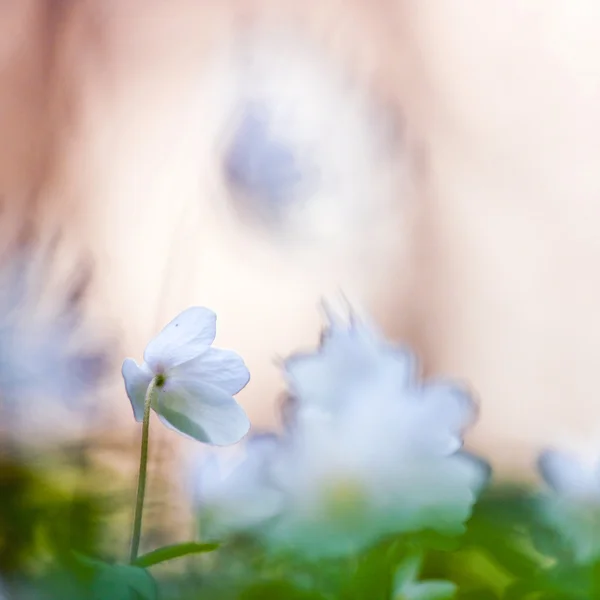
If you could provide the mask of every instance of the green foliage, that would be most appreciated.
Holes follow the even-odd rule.
[[[76,561],[78,568],[76,572],[82,585],[82,592],[91,600],[101,600],[110,598],[116,600],[157,600],[158,596],[157,586],[153,578],[142,568],[135,566],[116,564],[111,564],[81,556],[77,556]]]
[[[154,600],[158,598],[181,600],[451,600],[584,600],[600,598],[600,566],[577,564],[559,537],[538,518],[534,496],[521,488],[493,488],[481,497],[463,535],[452,537],[425,531],[381,540],[361,554],[337,559],[308,560],[291,549],[275,555],[251,537],[238,537],[215,543],[190,542],[162,547],[139,557],[132,566],[120,563],[128,548],[106,545],[108,526],[120,507],[102,485],[80,486],[69,467],[37,469],[6,455],[0,461],[0,576],[8,597],[48,600]],[[84,475],[101,483],[104,476],[87,465]]]
[[[148,553],[137,558],[133,564],[137,566],[146,568],[152,566],[168,561],[194,554],[198,554],[215,551],[220,545],[216,543],[204,543],[204,544],[192,542],[176,544],[163,547]]]

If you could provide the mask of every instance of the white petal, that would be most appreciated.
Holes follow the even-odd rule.
[[[207,495],[205,505],[213,514],[215,520],[213,524],[220,537],[224,531],[243,531],[260,525],[276,516],[283,507],[283,492],[271,486],[267,473],[271,458],[275,455],[279,446],[278,439],[271,435],[263,435],[249,439],[246,445],[246,457],[226,477],[220,476],[216,481],[208,482],[209,491],[212,491],[212,497]]]
[[[178,379],[187,380],[199,380],[215,386],[231,395],[237,394],[249,382],[250,374],[242,358],[234,351],[210,348],[197,358],[182,364],[172,370],[172,376]]]
[[[547,450],[538,458],[538,467],[543,478],[550,487],[560,494],[571,496],[585,496],[597,493],[597,485],[592,469],[583,464],[577,457],[565,452],[553,450]]]
[[[131,402],[136,421],[141,422],[143,418],[146,391],[153,378],[153,374],[145,363],[140,367],[132,358],[128,358],[123,362],[122,369],[122,373],[124,380],[127,394]]]
[[[168,379],[164,387],[157,391],[156,413],[164,424],[193,439],[209,444],[223,446],[237,443],[249,432],[250,423],[244,411],[231,395],[212,385],[192,380]]]
[[[476,415],[476,406],[473,400],[467,391],[450,382],[440,381],[433,381],[426,384],[422,390],[422,399],[429,409],[431,416],[446,424],[451,431],[459,433],[474,422]]]
[[[415,370],[414,357],[406,349],[388,344],[362,323],[358,322],[342,329],[338,324],[333,326],[323,335],[321,347],[316,353],[293,356],[286,360],[284,366],[291,390],[301,403],[311,403],[331,408],[348,401],[350,397],[363,396],[367,393],[369,397],[399,395],[413,381]]]
[[[446,454],[450,454],[462,447],[462,433],[476,419],[476,405],[472,399],[466,391],[449,382],[438,381],[426,384],[423,388],[417,388],[415,392],[418,396],[414,400],[413,408],[417,409],[413,417],[416,422],[413,426],[414,433],[420,437],[423,442],[431,444],[433,448]]]
[[[216,316],[214,312],[206,308],[200,307],[193,307],[184,311],[174,319],[147,345],[144,355],[145,360],[154,372],[166,370],[195,358],[208,349],[214,340],[216,333]]]
[[[218,458],[215,454],[211,454],[199,461],[197,457],[188,474],[187,482],[191,484],[191,494],[194,506],[201,506],[209,503],[214,500],[223,484],[224,476]]]

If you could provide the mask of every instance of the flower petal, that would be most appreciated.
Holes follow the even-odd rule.
[[[162,389],[157,390],[156,412],[164,424],[186,436],[204,443],[221,446],[236,444],[249,432],[250,423],[242,407],[226,392],[212,385],[193,380],[182,380],[173,378],[168,380]]]
[[[303,178],[303,174],[299,167],[297,157],[292,146],[284,140],[275,138],[270,134],[270,118],[262,106],[253,104],[246,111],[226,154],[225,169],[229,181],[248,196],[264,203],[264,206],[255,207],[276,215],[287,206],[286,201],[293,200],[296,186]]]
[[[153,378],[153,374],[145,363],[140,367],[132,358],[128,358],[123,362],[122,369],[122,373],[124,380],[127,394],[130,399],[136,421],[141,422],[143,418],[146,391]]]
[[[477,406],[467,391],[450,382],[440,380],[431,382],[415,390],[416,398],[412,399],[412,415],[414,435],[433,449],[439,450],[444,454],[450,454],[461,448],[463,444],[462,437],[465,429],[475,421],[477,414]]]
[[[172,376],[178,379],[187,380],[199,379],[208,384],[215,386],[231,395],[235,395],[246,386],[250,378],[250,374],[242,358],[234,351],[210,348],[197,358],[180,365],[172,370]]]
[[[577,457],[565,452],[554,450],[547,450],[541,454],[538,460],[538,466],[540,473],[545,481],[555,492],[569,496],[586,496],[598,493],[598,485],[595,480],[594,474],[591,468],[587,468]]]
[[[211,538],[218,538],[233,532],[247,531],[262,526],[279,514],[283,507],[284,501],[283,492],[271,485],[268,476],[268,468],[272,457],[277,453],[279,446],[277,438],[272,435],[261,435],[248,439],[245,445],[246,457],[240,461],[225,475],[215,464],[213,455],[203,465],[197,476],[200,488],[197,493],[198,505],[204,516],[203,526]],[[221,456],[224,449],[219,449]]]
[[[155,372],[169,369],[195,358],[208,349],[214,340],[216,333],[216,313],[204,307],[192,307],[184,311],[174,319],[148,344],[144,353],[144,358],[152,370]]]
[[[293,355],[285,361],[284,366],[286,377],[293,395],[303,404],[309,403],[336,410],[340,404],[348,402],[352,397],[364,397],[366,389],[370,397],[397,396],[413,382],[416,368],[415,358],[406,348],[394,346],[381,339],[376,332],[360,321],[355,320],[345,327],[336,322],[332,322],[330,328],[323,334],[320,349],[314,353]]]

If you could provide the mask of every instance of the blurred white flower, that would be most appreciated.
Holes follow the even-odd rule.
[[[420,556],[414,556],[405,560],[396,572],[395,581],[395,585],[394,600],[449,600],[455,597],[458,590],[457,585],[449,581],[441,580],[436,580],[418,581],[422,560]]]
[[[273,479],[286,496],[286,509],[271,531],[271,538],[278,544],[300,548],[312,554],[339,554],[356,551],[388,534],[433,529],[449,533],[460,533],[487,473],[477,461],[457,451],[460,419],[470,418],[456,392],[444,386],[433,386],[405,391],[405,397],[389,398],[378,396],[374,385],[373,394],[342,407],[337,414],[324,416],[320,411],[300,411],[288,443],[281,451],[273,467]],[[442,413],[435,410],[445,403],[449,404]]]
[[[269,466],[279,447],[279,440],[273,435],[256,435],[246,440],[244,457],[226,460],[221,453],[217,456],[213,452],[203,459],[196,457],[187,476],[192,482],[192,494],[193,502],[199,513],[203,539],[218,539],[233,533],[249,532],[258,527],[265,527],[268,521],[280,513],[283,506],[283,497],[281,492],[273,486],[270,477]]]
[[[0,421],[2,435],[21,445],[26,444],[38,445],[69,440],[80,435],[82,429],[98,422],[99,409],[94,396],[109,361],[104,347],[81,324],[81,308],[79,304],[86,287],[87,273],[85,269],[75,271],[78,278],[62,283],[60,294],[47,288],[51,273],[52,247],[39,265],[32,249],[24,248],[4,261],[0,269]]]
[[[145,396],[149,385],[154,378],[156,386],[152,407],[165,425],[188,437],[213,445],[227,445],[237,443],[247,434],[250,424],[245,412],[232,396],[245,387],[251,377],[242,359],[236,352],[211,347],[216,334],[216,314],[204,307],[193,307],[184,311],[164,328],[147,346],[144,353],[144,363],[140,366],[130,357],[124,361],[122,368],[127,394],[131,402],[135,419],[140,422],[143,418]]]
[[[556,450],[548,450],[541,454],[538,463],[540,473],[550,489],[550,493],[543,497],[541,508],[543,516],[563,537],[572,548],[576,559],[581,562],[587,562],[600,557],[600,460],[586,461],[568,453]]]
[[[329,311],[330,325],[319,350],[311,355],[292,357],[285,365],[292,394],[296,401],[295,418],[287,444],[273,468],[279,486],[286,494],[288,507],[271,534],[282,543],[300,546],[313,553],[343,553],[357,550],[387,534],[431,528],[461,532],[464,521],[468,518],[477,493],[487,476],[487,469],[470,457],[457,452],[462,445],[462,432],[475,418],[475,405],[464,391],[449,383],[439,382],[420,384],[417,380],[415,358],[406,349],[393,346],[384,340],[373,327],[355,316],[345,323]]]
[[[58,319],[51,321],[28,318],[25,322],[18,318],[4,319],[0,326],[0,388],[5,399],[30,397],[34,395],[42,395],[59,400],[65,404],[72,406],[74,401],[87,393],[96,381],[96,371],[101,369],[102,359],[100,354],[75,352],[72,347],[73,331],[69,323]]]

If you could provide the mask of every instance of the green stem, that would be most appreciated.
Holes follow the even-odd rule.
[[[137,492],[132,539],[131,543],[130,562],[132,563],[137,559],[140,542],[144,499],[145,493],[147,474],[148,451],[149,429],[151,407],[157,382],[155,377],[149,385],[145,397],[142,433],[140,461]]]

